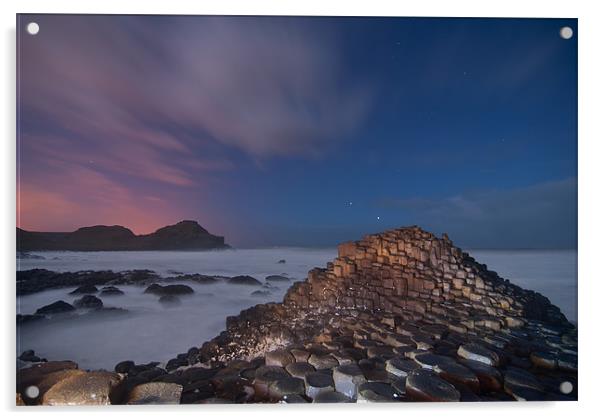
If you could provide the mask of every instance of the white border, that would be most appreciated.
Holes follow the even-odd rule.
[[[368,416],[444,416],[445,420],[474,418],[501,419],[522,415],[566,419],[597,412],[599,395],[600,347],[596,346],[599,336],[600,278],[598,255],[601,235],[600,220],[602,209],[600,197],[601,163],[600,99],[602,95],[600,80],[602,73],[600,46],[602,39],[601,15],[594,1],[565,0],[531,1],[524,0],[486,1],[457,0],[451,1],[389,1],[373,0],[360,2],[316,0],[290,1],[264,0],[214,1],[144,0],[127,2],[123,0],[85,1],[68,0],[38,1],[22,0],[12,4],[0,3],[3,31],[2,102],[1,125],[4,130],[0,154],[4,160],[1,171],[0,193],[3,198],[1,244],[3,298],[2,347],[3,378],[0,392],[2,406],[9,416],[54,418],[74,415],[105,419],[107,413],[116,416],[165,418],[170,411],[179,416],[246,417],[268,419],[293,419],[319,415],[332,417],[361,418]],[[95,409],[89,408],[42,410],[31,408],[16,411],[13,407],[15,348],[14,343],[15,197],[15,16],[16,12],[45,13],[223,14],[261,14],[375,16],[552,17],[579,18],[579,286],[580,374],[578,403],[544,403],[510,404],[505,403],[417,405],[340,405],[324,407],[276,406],[265,407],[249,406],[207,406],[178,409],[168,407]]]

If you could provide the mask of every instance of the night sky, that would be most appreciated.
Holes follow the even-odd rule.
[[[573,19],[427,19],[421,18],[173,17],[20,15],[18,31],[18,225],[29,230],[70,231],[82,226],[120,224],[142,234],[184,219],[193,219],[234,246],[328,246],[390,228],[417,224],[438,234],[446,231],[455,243],[466,248],[573,248],[577,242],[577,21]],[[26,33],[25,24],[37,21],[41,30],[35,37]],[[563,26],[572,26],[574,37],[565,40],[558,33]]]

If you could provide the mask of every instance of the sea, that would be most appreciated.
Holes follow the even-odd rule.
[[[260,303],[280,302],[289,286],[295,281],[304,280],[312,267],[323,267],[336,256],[336,249],[284,248],[234,249],[214,251],[173,251],[85,252],[36,252],[33,258],[24,258],[17,261],[17,270],[41,268],[59,272],[89,270],[107,270],[120,271],[138,269],[150,269],[163,276],[194,273],[221,276],[249,275],[264,283],[267,275],[283,275],[291,278],[291,282],[271,282],[270,290],[259,286],[233,285],[222,282],[208,285],[186,283],[195,290],[194,294],[183,297],[180,306],[166,307],[160,304],[156,296],[143,293],[143,286],[117,286],[126,293],[121,296],[101,296],[105,307],[116,307],[126,309],[126,313],[95,315],[91,313],[43,322],[21,325],[17,330],[17,352],[32,349],[41,357],[51,360],[74,360],[84,369],[112,369],[119,361],[132,360],[137,363],[166,362],[177,355],[212,338],[226,328],[226,317],[238,314],[241,310]],[[537,291],[548,297],[573,322],[577,323],[577,252],[573,250],[467,250],[475,259],[521,287]],[[71,302],[78,297],[69,294],[74,288],[48,290],[17,298],[17,314],[32,314],[38,308],[58,300]],[[255,290],[269,290],[267,295],[252,295]]]

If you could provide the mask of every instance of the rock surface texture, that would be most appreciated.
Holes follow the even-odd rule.
[[[124,361],[116,369],[124,378],[109,400],[114,403],[127,403],[127,398],[118,399],[116,395],[132,396],[132,391],[144,383],[173,383],[182,387],[146,386],[137,403],[166,401],[183,403],[312,402],[359,402],[366,403],[424,401],[492,401],[577,400],[577,330],[547,298],[535,292],[522,289],[497,275],[453,245],[446,235],[439,238],[414,226],[367,236],[363,240],[339,245],[339,256],[325,268],[311,270],[306,281],[294,283],[282,302],[258,305],[227,319],[227,329],[215,338],[172,359],[163,368],[155,364],[139,365]],[[26,374],[17,390],[17,400],[26,394],[26,386],[43,376],[39,369]],[[81,382],[84,377],[76,374],[70,381]],[[47,401],[42,395],[34,401]],[[27,405],[33,400],[22,397]]]

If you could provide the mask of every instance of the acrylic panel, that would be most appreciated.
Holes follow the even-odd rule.
[[[17,405],[199,404],[252,403],[537,401],[577,399],[577,19],[132,15],[21,14],[17,16]]]

